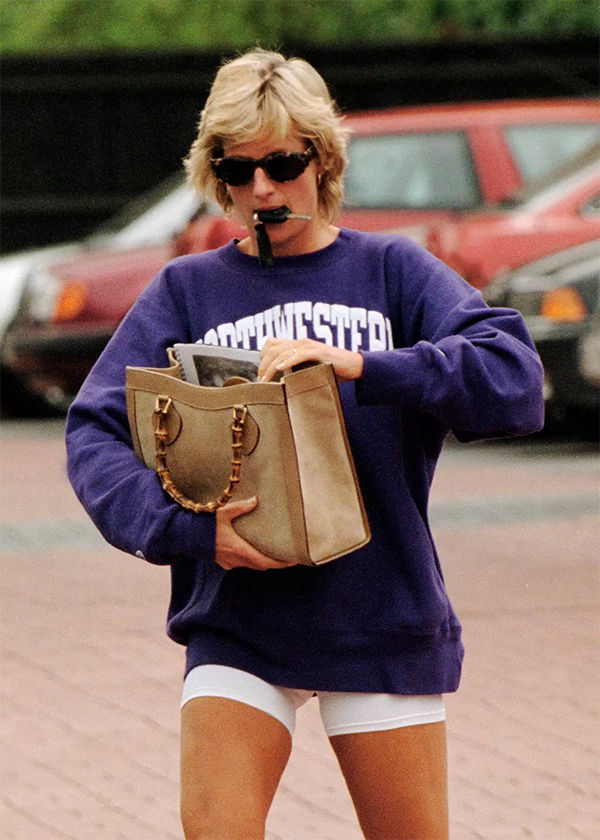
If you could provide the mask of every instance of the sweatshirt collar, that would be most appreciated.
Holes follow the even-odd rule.
[[[344,254],[351,232],[340,228],[340,232],[335,240],[324,248],[311,252],[299,255],[286,257],[276,257],[272,268],[261,267],[258,258],[244,253],[237,248],[236,244],[239,240],[233,240],[220,249],[220,255],[227,263],[240,270],[247,271],[252,271],[266,277],[285,272],[305,271],[317,266],[322,267],[339,260]]]

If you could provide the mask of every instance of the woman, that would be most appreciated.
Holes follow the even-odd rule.
[[[210,193],[249,230],[247,237],[216,250],[170,262],[141,295],[90,374],[69,414],[67,436],[70,480],[85,507],[109,543],[154,563],[172,565],[172,591],[167,633],[188,650],[182,705],[181,758],[182,819],[186,838],[263,838],[267,814],[290,753],[295,709],[317,693],[325,726],[349,789],[365,836],[374,840],[438,840],[448,837],[445,716],[442,695],[458,687],[463,652],[459,623],[448,600],[427,517],[428,494],[443,440],[451,429],[460,441],[533,432],[542,425],[541,366],[518,313],[487,308],[479,293],[432,256],[407,239],[340,229],[333,222],[341,199],[347,136],[322,78],[305,62],[258,50],[226,63],[218,72],[186,164],[191,184]],[[156,474],[140,463],[133,452],[125,408],[125,365],[166,367],[166,349],[177,341],[244,346],[261,350],[260,377],[265,381],[305,360],[331,362],[337,376],[350,440],[372,530],[372,542],[353,553],[316,569],[278,561],[262,554],[235,533],[232,520],[251,512],[261,499],[235,499],[213,514],[184,511],[162,491]],[[292,212],[286,221],[256,227],[261,211]]]

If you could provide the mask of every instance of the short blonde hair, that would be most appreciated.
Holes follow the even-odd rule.
[[[200,119],[197,136],[185,161],[189,183],[207,197],[216,199],[226,213],[230,215],[233,205],[226,185],[216,179],[211,170],[211,158],[222,153],[224,145],[248,142],[268,133],[282,138],[292,132],[314,146],[324,171],[318,186],[319,215],[329,223],[335,216],[343,197],[343,175],[347,160],[348,131],[342,126],[342,118],[321,76],[308,62],[298,58],[287,59],[278,53],[257,49],[223,64],[217,73]]]

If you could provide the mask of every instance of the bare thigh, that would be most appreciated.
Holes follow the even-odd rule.
[[[291,750],[291,735],[279,721],[262,711],[234,700],[216,697],[199,697],[186,702],[182,710],[181,735],[181,816],[186,840],[258,840],[264,838],[266,818]]]
[[[448,840],[447,773],[446,730],[443,722],[379,731],[331,736],[330,741],[338,759],[355,807],[361,827],[367,840]]]

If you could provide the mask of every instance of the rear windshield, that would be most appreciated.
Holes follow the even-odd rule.
[[[471,209],[482,203],[466,136],[460,132],[396,134],[353,138],[349,146],[349,163],[345,180],[345,205],[350,208],[447,209]]]
[[[538,125],[515,125],[504,128],[504,134],[507,144],[520,171],[524,183],[538,180],[550,174],[584,152],[600,140],[600,126],[592,124],[552,124]]]

